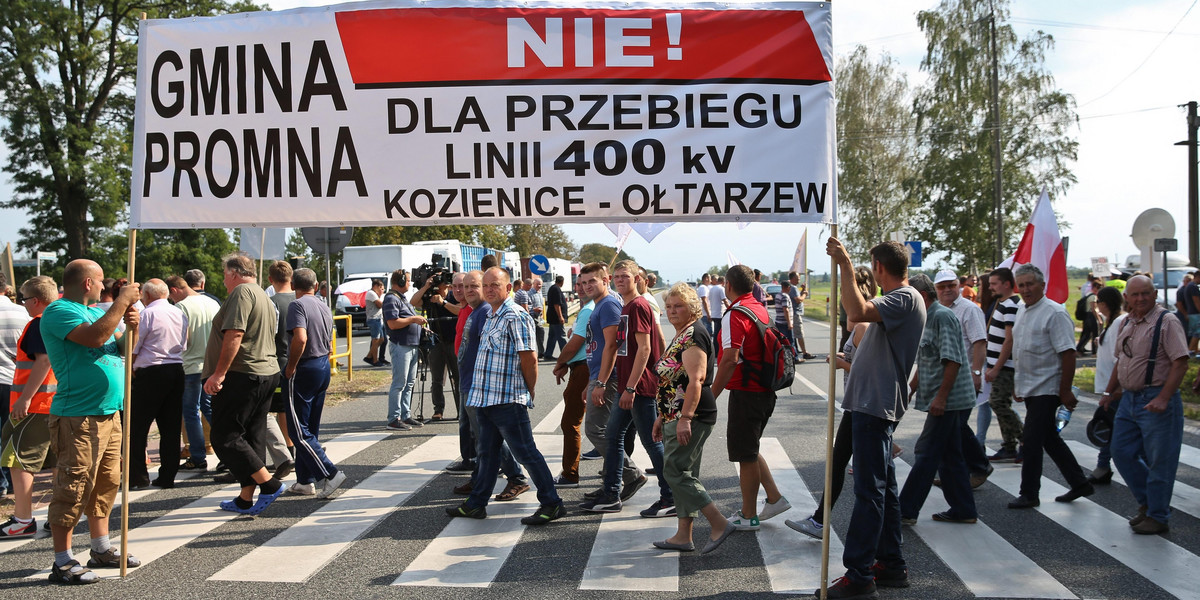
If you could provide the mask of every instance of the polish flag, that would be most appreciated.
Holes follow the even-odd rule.
[[[1046,280],[1045,297],[1061,304],[1066,302],[1069,294],[1065,256],[1065,252],[1056,217],[1050,203],[1047,191],[1043,189],[1039,200],[1032,214],[1023,236],[1014,255],[1000,265],[1015,268],[1023,264],[1031,263],[1042,271]]]

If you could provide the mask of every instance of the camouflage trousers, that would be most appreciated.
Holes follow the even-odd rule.
[[[989,402],[1000,428],[1003,440],[1002,446],[1003,450],[1016,450],[1021,439],[1023,431],[1023,425],[1021,420],[1012,408],[1014,396],[1014,372],[1010,370],[1001,370],[996,379],[991,382],[991,390]]]

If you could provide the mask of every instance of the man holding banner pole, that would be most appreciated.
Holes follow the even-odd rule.
[[[846,418],[852,418],[855,503],[846,539],[843,560],[847,575],[834,581],[827,591],[827,598],[874,598],[876,586],[908,587],[907,567],[902,554],[900,510],[892,451],[892,434],[908,405],[908,378],[915,360],[926,317],[924,303],[917,291],[908,285],[907,272],[908,257],[902,245],[896,242],[883,242],[870,249],[873,273],[885,295],[867,302],[855,289],[852,261],[840,240],[830,236],[826,250],[840,270],[842,304],[850,321],[874,323],[862,340],[851,368],[843,403]]]
[[[123,429],[120,414],[125,396],[122,345],[112,336],[122,319],[127,326],[125,337],[134,345],[138,336],[139,316],[134,305],[140,297],[140,285],[132,282],[123,287],[107,311],[92,306],[99,300],[104,274],[98,263],[81,258],[68,264],[63,275],[64,296],[44,310],[41,329],[51,367],[58,376],[58,385],[48,421],[52,451],[57,458],[48,519],[51,527],[55,558],[49,581],[66,584],[89,584],[99,580],[88,568],[118,568],[121,556],[109,539],[109,518],[120,484]],[[82,514],[88,517],[92,553],[85,569],[71,553],[72,533]],[[137,568],[141,562],[126,554],[126,565]]]

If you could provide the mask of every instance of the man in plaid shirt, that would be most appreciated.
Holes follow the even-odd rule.
[[[509,297],[511,282],[508,273],[496,266],[486,271],[483,278],[483,298],[493,308],[480,335],[473,382],[466,400],[466,406],[477,409],[478,480],[469,498],[459,506],[446,509],[451,517],[485,518],[488,499],[495,485],[502,442],[507,443],[514,458],[527,469],[536,488],[540,506],[534,514],[521,520],[525,525],[542,525],[566,515],[563,503],[555,489],[552,474],[534,442],[528,412],[532,405],[537,376],[537,361],[533,319]]]

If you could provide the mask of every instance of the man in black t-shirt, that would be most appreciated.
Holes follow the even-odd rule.
[[[458,364],[453,342],[456,336],[457,310],[450,310],[449,305],[457,307],[456,302],[450,291],[450,283],[441,283],[436,289],[430,290],[432,278],[414,296],[412,302],[414,307],[423,309],[431,330],[438,335],[438,344],[428,351],[428,365],[432,377],[431,392],[434,411],[432,421],[442,421],[445,408],[445,372],[449,371],[453,398],[457,416],[461,409],[458,382]]]
[[[565,327],[568,309],[565,295],[561,289],[564,282],[564,277],[560,275],[556,277],[554,285],[549,288],[545,308],[545,318],[549,328],[549,337],[542,360],[555,361],[554,351],[558,348],[566,348]]]

